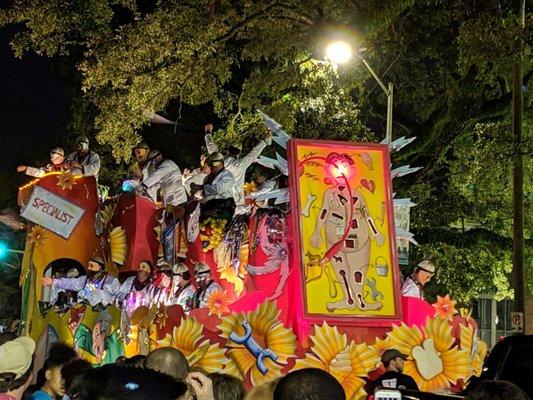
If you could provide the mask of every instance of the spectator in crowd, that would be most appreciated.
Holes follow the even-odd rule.
[[[183,381],[174,379],[167,375],[153,370],[113,364],[109,364],[92,370],[85,374],[83,379],[74,387],[71,388],[72,392],[77,393],[79,400],[144,400],[148,399],[167,400],[188,400],[190,397],[187,384]]]
[[[53,399],[64,395],[64,382],[61,372],[62,366],[79,357],[75,350],[70,346],[64,343],[58,342],[52,344],[48,352],[48,357],[44,363],[44,366],[38,371],[37,375],[36,384],[29,387],[25,395],[29,395],[29,399],[48,400]],[[34,361],[34,365],[38,365],[40,356],[45,356],[36,354]]]
[[[33,361],[33,356],[35,349],[35,343],[31,338],[25,337],[20,337],[7,342],[0,346],[0,400],[21,400],[24,393],[30,384],[32,379]]]
[[[214,400],[243,400],[245,395],[245,391],[243,382],[239,379],[235,377],[226,374],[220,373],[212,373],[207,376],[212,382]]]
[[[277,384],[274,393],[273,399],[276,400],[345,400],[346,396],[343,388],[339,382],[330,374],[320,369],[314,368],[308,368],[300,370],[294,371],[281,378]]]
[[[90,150],[89,145],[89,139],[85,136],[80,136],[76,138],[77,150],[69,155],[66,161],[73,175],[92,176],[98,177],[99,170],[101,165],[100,158],[98,154]]]
[[[65,388],[63,378],[61,373],[63,364],[66,364],[65,360],[49,357],[46,361],[41,371],[39,371],[37,382],[37,387],[41,389],[34,392],[30,397],[31,400],[53,400],[62,397],[65,393]]]
[[[514,384],[508,381],[482,381],[466,398],[466,400],[530,400],[530,398],[524,391]]]
[[[129,358],[126,358],[120,363],[127,366],[140,367],[144,367],[147,356],[145,355],[138,354]]]
[[[155,370],[169,375],[175,379],[185,380],[188,376],[190,372],[188,362],[185,356],[177,349],[169,347],[164,347],[153,350],[146,358],[144,365],[147,368]]]
[[[268,131],[263,137],[263,138],[246,156],[241,156],[242,144],[238,143],[232,143],[227,150],[227,155],[224,159],[225,168],[233,175],[235,181],[236,189],[234,196],[235,201],[238,206],[244,203],[244,191],[243,187],[247,170],[259,157],[264,148],[271,144],[272,140],[272,134]],[[213,125],[209,123],[205,125],[205,141],[210,158],[214,154],[218,153],[219,150],[212,138]]]
[[[374,393],[375,389],[379,387],[398,389],[420,390],[413,378],[403,373],[404,363],[408,356],[395,349],[389,349],[384,352],[381,358],[381,360],[385,368],[386,372],[379,377],[378,379],[371,383],[369,393]]]
[[[23,172],[27,175],[34,177],[41,177],[50,172],[57,172],[66,170],[68,168],[64,162],[65,159],[64,154],[64,149],[57,147],[52,149],[50,153],[50,159],[51,163],[44,167],[38,168],[23,165],[17,166],[17,172]]]
[[[92,370],[92,366],[89,362],[84,359],[80,358],[76,358],[63,365],[61,369],[61,375],[63,379],[65,391],[65,395],[63,400],[74,399],[78,397],[78,393],[73,389],[81,382],[85,375]]]
[[[198,400],[214,400],[212,381],[208,377],[203,374],[199,372],[190,372],[186,380],[192,389],[194,393],[194,397]]]
[[[426,259],[419,263],[415,269],[412,276],[407,278],[406,279],[402,287],[402,296],[419,298],[419,299],[425,300],[423,289],[425,285],[429,282],[435,273],[436,268],[434,263],[433,263],[432,259]]]

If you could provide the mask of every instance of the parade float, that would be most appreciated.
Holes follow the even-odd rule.
[[[181,207],[163,209],[147,198],[126,192],[114,199],[99,200],[95,177],[75,177],[67,173],[52,173],[28,183],[19,190],[20,213],[30,223],[21,270],[23,297],[22,318],[25,332],[36,340],[42,358],[52,342],[63,341],[72,345],[95,366],[115,361],[117,357],[144,354],[157,347],[172,346],[183,352],[191,366],[207,372],[222,372],[242,378],[248,386],[254,386],[296,369],[310,367],[325,369],[340,381],[350,399],[365,398],[365,378],[376,376],[382,368],[379,355],[391,347],[410,355],[404,371],[415,379],[421,390],[439,391],[461,386],[473,375],[479,375],[487,347],[478,339],[476,322],[466,313],[457,313],[449,296],[440,297],[433,306],[420,299],[401,297],[396,239],[413,239],[405,229],[395,229],[394,207],[411,203],[393,199],[392,178],[410,169],[390,170],[389,152],[407,143],[403,138],[388,145],[316,141],[292,139],[272,120],[263,114],[266,126],[274,133],[274,141],[287,153],[287,160],[276,152],[276,159],[263,157],[258,162],[279,169],[289,179],[289,188],[254,192],[247,197],[251,211],[234,217],[201,215],[201,205],[193,201]],[[122,281],[135,273],[141,261],[148,260],[155,265],[161,259],[188,270],[193,288],[201,281],[194,276],[208,271],[216,287],[193,307],[156,301],[127,313],[118,304],[99,309],[86,304],[50,304],[50,289],[41,285],[42,277],[84,275],[89,259],[96,254],[102,258],[107,272]]]

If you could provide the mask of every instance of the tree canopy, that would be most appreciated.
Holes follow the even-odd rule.
[[[221,123],[216,136],[221,143],[237,140],[251,141],[263,131],[256,110],[260,108],[284,126],[292,136],[367,141],[382,140],[385,131],[386,97],[357,57],[339,68],[324,60],[324,44],[337,37],[349,41],[385,80],[395,83],[393,135],[418,138],[415,142],[394,156],[393,163],[425,167],[421,172],[394,182],[398,196],[409,196],[419,205],[413,210],[412,225],[422,248],[415,250],[413,260],[425,253],[437,254],[439,288],[465,302],[482,292],[495,292],[501,297],[509,295],[507,274],[510,270],[511,232],[511,169],[514,156],[531,153],[531,96],[525,92],[524,143],[514,144],[510,127],[512,63],[520,59],[525,67],[524,86],[530,83],[533,70],[531,53],[532,29],[523,29],[513,3],[495,0],[372,1],[366,0],[278,0],[262,1],[194,0],[182,1],[88,0],[81,2],[14,0],[11,7],[0,12],[0,24],[16,24],[21,28],[11,44],[19,57],[29,50],[55,59],[72,88],[72,130],[94,136],[118,161],[130,159],[132,146],[155,130],[148,125],[152,112],[161,112],[182,126],[180,136],[168,131],[164,135],[177,147],[202,124],[190,116],[212,115]],[[526,181],[526,207],[530,208],[533,188],[530,172]],[[186,146],[179,155],[183,161],[192,162],[189,153],[196,151]],[[530,239],[532,222],[528,215],[525,235]],[[531,172],[530,157],[525,168]]]

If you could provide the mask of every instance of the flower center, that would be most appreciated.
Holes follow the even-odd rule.
[[[439,355],[434,347],[434,343],[432,339],[426,339],[422,344],[422,346],[417,346],[413,348],[412,355],[415,361],[417,369],[420,374],[425,380],[429,380],[443,372],[443,363]]]

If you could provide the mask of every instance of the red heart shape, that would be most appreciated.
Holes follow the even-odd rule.
[[[372,180],[362,179],[360,183],[361,183],[361,185],[367,189],[372,193],[374,193],[375,189],[375,182]]]

